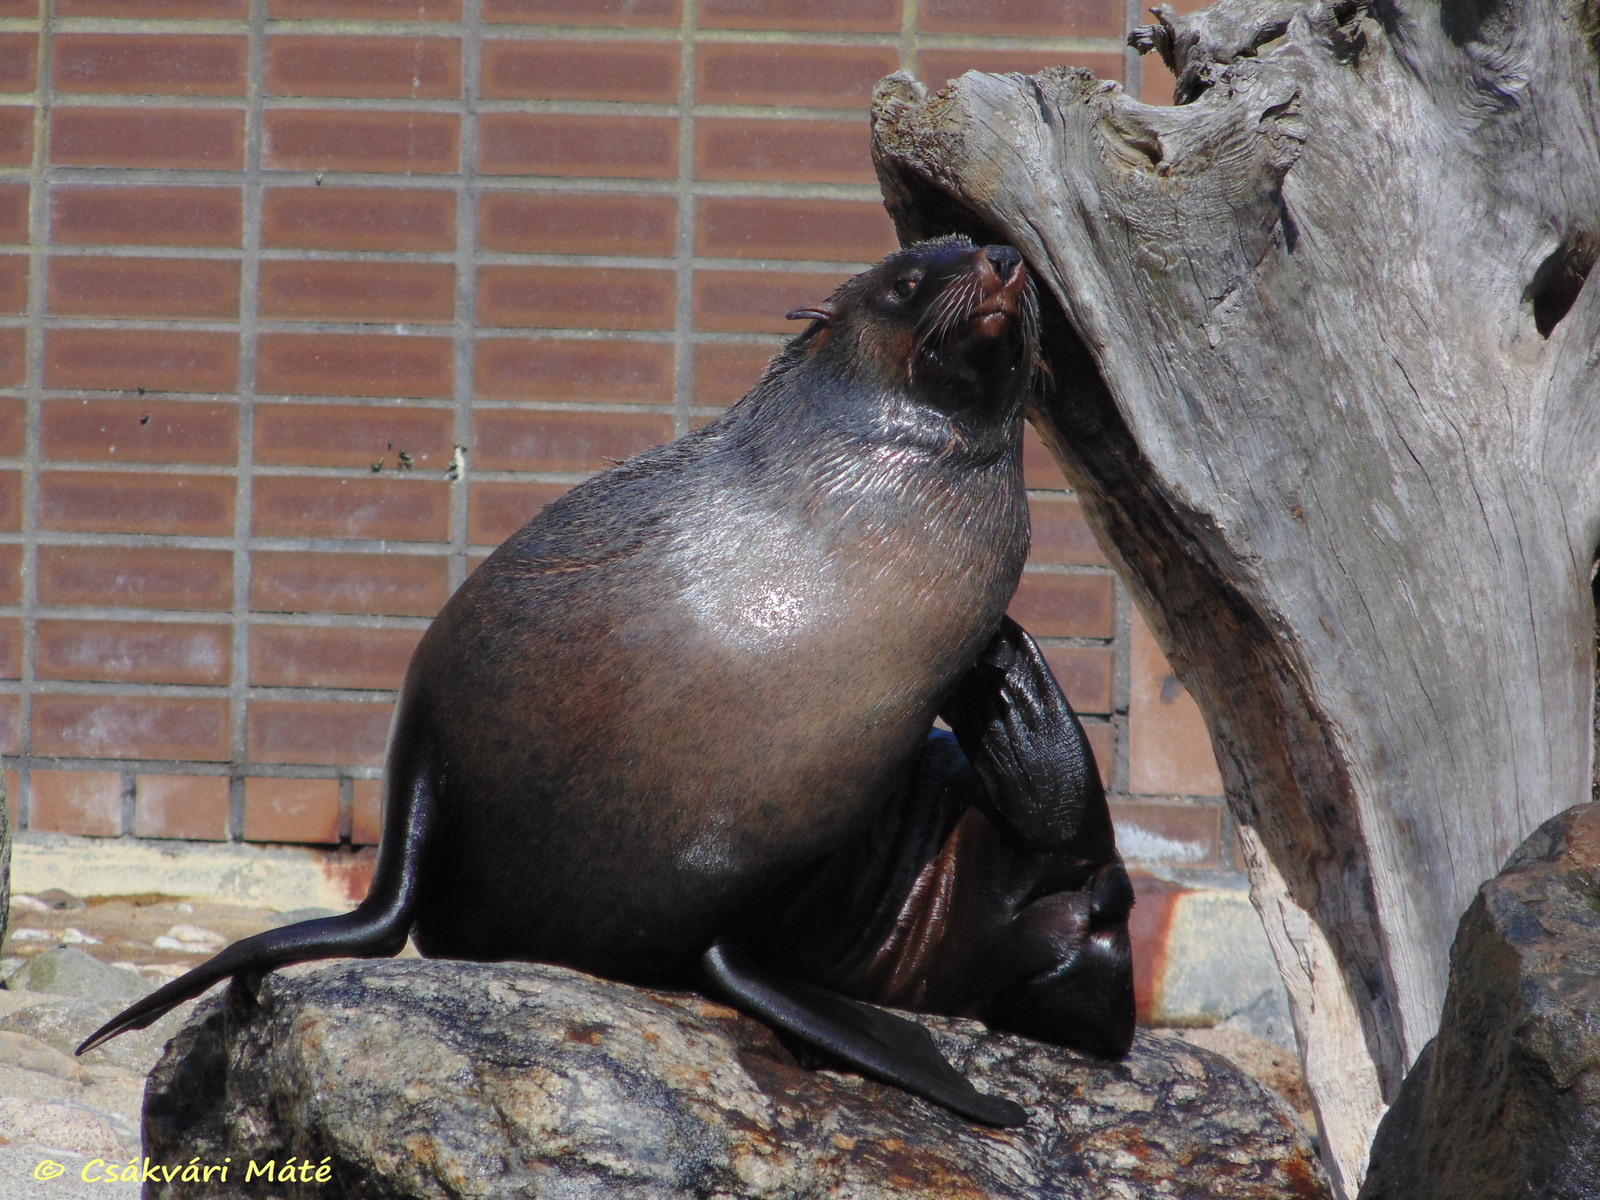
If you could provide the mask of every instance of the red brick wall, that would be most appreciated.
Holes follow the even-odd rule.
[[[1121,0],[105,0],[0,0],[0,677],[0,743],[22,829],[92,835],[366,844],[375,838],[376,783],[395,686],[429,617],[493,545],[577,479],[705,420],[745,391],[788,329],[782,317],[895,245],[873,181],[864,112],[875,79],[904,66],[935,85],[969,68],[1029,70],[1064,61],[1140,86],[1123,38],[1136,6]],[[1131,612],[1053,465],[1035,442],[1029,455],[1036,551],[1013,610],[1044,642],[1112,780],[1128,838],[1177,864],[1231,866],[1211,762],[1202,727]]]

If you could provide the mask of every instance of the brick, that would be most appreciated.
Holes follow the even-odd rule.
[[[237,461],[238,409],[233,403],[75,399],[49,399],[41,405],[41,447],[45,458],[78,461],[166,462],[228,465]]]
[[[39,479],[39,524],[42,529],[83,532],[122,533],[153,533],[196,536],[229,536],[233,533],[236,482],[232,477],[65,470],[42,470]]]
[[[563,484],[481,481],[472,483],[469,496],[467,536],[469,543],[480,545],[496,545],[512,534],[547,505],[566,493],[569,485]]]
[[[0,387],[18,387],[26,381],[27,367],[26,331],[20,328],[0,329]]]
[[[328,187],[270,188],[264,192],[262,210],[262,244],[271,248],[432,252],[452,252],[456,244],[456,198],[451,191],[386,188]]]
[[[666,413],[616,413],[594,414],[564,411],[479,410],[473,417],[473,464],[482,469],[570,472],[597,471],[653,446],[672,440],[672,421]]]
[[[238,170],[244,167],[244,113],[238,110],[93,107],[56,107],[50,114],[50,161],[56,165],[97,167]]]
[[[453,346],[449,337],[339,334],[262,333],[258,340],[257,385],[258,392],[307,395],[445,398],[454,393]]]
[[[695,124],[695,172],[697,179],[842,183],[874,183],[876,178],[870,155],[870,134],[861,121],[815,121],[732,118],[698,118]]]
[[[26,401],[14,398],[0,398],[0,457],[19,457],[24,453],[26,428]]]
[[[1113,588],[1111,575],[1070,575],[1029,572],[1025,573],[1008,610],[1009,614],[1035,637],[1088,637],[1109,638],[1113,636]]]
[[[22,595],[21,578],[22,556],[22,547],[16,544],[0,545],[0,604],[17,604],[21,602]],[[41,549],[41,561],[44,556]]]
[[[269,169],[371,172],[448,173],[458,170],[460,155],[459,118],[453,113],[421,112],[278,109],[264,114],[265,143],[262,164]]]
[[[141,774],[136,777],[134,831],[135,836],[152,838],[219,841],[228,839],[229,781],[226,776]]]
[[[1207,730],[1197,704],[1173,673],[1143,618],[1136,610],[1131,619],[1129,733],[1130,767],[1129,791],[1136,794],[1219,795],[1224,791]]]
[[[28,166],[32,164],[34,145],[34,116],[32,106],[0,106],[0,166]]]
[[[393,704],[325,701],[252,701],[247,716],[249,754],[251,761],[342,766],[349,765],[374,766],[382,764]]]
[[[20,679],[22,674],[23,646],[22,622],[18,618],[0,618],[0,679]]]
[[[27,244],[29,240],[30,220],[30,198],[28,184],[0,184],[0,243]]]
[[[649,330],[671,330],[675,324],[676,278],[675,271],[640,268],[482,265],[477,271],[477,321],[480,326],[501,326]]]
[[[1066,489],[1068,485],[1055,458],[1045,445],[1031,424],[1024,428],[1023,453],[1024,484],[1030,489]]]
[[[672,344],[596,339],[483,338],[475,346],[474,386],[477,397],[500,400],[578,401],[646,403],[670,403],[673,397],[675,352]]]
[[[1080,713],[1106,714],[1112,711],[1112,688],[1114,653],[1110,648],[1095,648],[1046,646],[1041,648],[1052,673],[1074,709]]]
[[[902,0],[700,0],[697,12],[699,28],[836,32],[900,32],[902,19]]]
[[[703,197],[696,206],[696,253],[712,257],[792,258],[872,263],[898,247],[892,225],[881,205],[870,201],[804,200],[763,197]]]
[[[979,49],[935,50],[923,49],[918,54],[918,76],[936,90],[967,72],[1035,74],[1049,67],[1064,65],[1086,68],[1102,79],[1122,81],[1124,63],[1121,53],[1021,50],[983,50]]]
[[[692,404],[727,406],[741,398],[760,379],[777,348],[768,344],[722,343],[699,343],[693,349],[694,376]]]
[[[1201,804],[1159,804],[1146,802],[1113,800],[1110,804],[1118,851],[1127,861],[1175,867],[1216,867],[1219,862],[1221,805],[1217,803]]]
[[[129,330],[54,328],[45,331],[44,383],[53,388],[91,390],[177,392],[229,392],[237,389],[239,369],[238,337],[230,333],[169,330]]]
[[[398,454],[408,453],[418,469],[441,469],[451,456],[454,416],[449,410],[385,406],[258,404],[255,409],[254,461],[265,464],[368,468],[381,460],[386,470],[400,470]]]
[[[482,13],[484,21],[495,23],[548,23],[566,25],[650,26],[676,27],[680,21],[680,0],[483,0]]]
[[[330,612],[380,615],[433,616],[451,593],[448,557],[395,554],[361,554],[302,551],[282,552],[257,551],[252,555],[250,603],[252,610],[278,612]]]
[[[55,16],[163,19],[245,19],[249,13],[249,0],[53,0],[53,11]]]
[[[51,256],[47,284],[47,309],[53,316],[201,319],[236,319],[239,312],[240,264],[237,260],[122,257],[99,255]]]
[[[633,42],[612,40],[585,42],[566,39],[546,40],[486,40],[482,45],[481,94],[487,98],[674,103],[678,100],[681,49],[678,41]]]
[[[30,19],[39,17],[41,0],[0,0],[0,17]]]
[[[20,808],[20,773],[13,770],[0,771],[0,777],[3,781],[9,827],[13,833],[21,829]]]
[[[462,0],[268,0],[267,12],[270,17],[281,19],[432,21],[457,21],[462,15]]]
[[[223,699],[43,694],[35,693],[32,703],[32,751],[37,754],[79,757],[162,760],[229,761],[229,706]]]
[[[248,66],[248,40],[245,36],[165,33],[153,34],[107,33],[56,33],[52,41],[52,84],[58,92],[83,94],[244,96],[246,89]]]
[[[32,93],[37,86],[38,36],[31,33],[0,33],[0,93]],[[62,35],[57,34],[54,42],[59,47]]]
[[[493,175],[539,175],[563,177],[644,178],[674,178],[677,173],[677,122],[674,118],[639,116],[613,116],[540,113],[485,113],[479,118],[478,171]]]
[[[245,804],[243,836],[247,841],[334,844],[339,841],[339,782],[334,779],[293,779],[250,777],[245,780]]]
[[[242,194],[238,188],[143,185],[56,185],[50,192],[50,237],[57,244],[236,247],[242,244],[243,224]]]
[[[35,770],[30,773],[31,831],[73,834],[82,836],[115,837],[122,833],[122,780],[119,772]]]
[[[195,685],[226,685],[231,678],[231,627],[226,625],[90,620],[39,620],[36,635],[36,675],[47,679]]]
[[[38,549],[38,593],[40,604],[188,610],[226,610],[232,607],[232,553],[223,551],[111,546],[107,547],[44,545]]]
[[[804,331],[806,323],[786,321],[786,312],[819,303],[849,276],[845,273],[765,271],[696,270],[693,283],[695,329],[704,331],[781,333],[794,336]]]
[[[28,304],[29,258],[24,255],[0,255],[0,315],[13,315],[25,313]]]
[[[1076,498],[1062,495],[1034,496],[1029,499],[1031,534],[1030,562],[1078,565],[1108,565],[1083,515],[1081,504]]]
[[[857,47],[812,45],[800,43],[700,43],[696,60],[696,101],[702,104],[787,105],[866,109],[876,81],[900,68],[898,49],[887,46]]]
[[[382,784],[380,780],[352,780],[352,818],[351,841],[353,845],[376,845],[381,839]]]
[[[20,697],[16,695],[0,696],[0,753],[15,755],[21,754],[21,720]],[[6,772],[5,776],[8,795],[20,794],[12,789],[18,787],[17,776],[12,772]]]
[[[267,39],[265,82],[266,94],[291,96],[414,99],[456,99],[462,94],[461,40],[439,37],[285,35]]]
[[[20,531],[22,526],[21,515],[21,474],[15,471],[0,472],[0,530],[12,532]]]
[[[250,683],[255,686],[304,687],[397,690],[423,630],[417,629],[330,627],[305,627],[253,624],[250,631]]]
[[[1122,39],[1125,8],[1114,0],[923,0],[918,11],[919,31],[933,33],[958,33],[992,35],[1029,35],[1049,37],[1097,37]]]
[[[259,537],[377,538],[404,541],[444,541],[450,537],[449,485],[442,481],[388,478],[342,479],[260,476],[253,484],[253,530]]]
[[[1156,106],[1173,106],[1176,83],[1176,77],[1157,53],[1149,53],[1142,56],[1140,63],[1140,99],[1143,103]]]
[[[455,309],[455,267],[447,263],[346,262],[322,262],[267,260],[260,263],[258,311],[263,319],[427,323],[450,322]]]
[[[564,192],[493,191],[481,193],[478,202],[478,243],[483,250],[518,253],[666,256],[674,252],[677,235],[677,205],[673,197],[599,192],[576,193]]]

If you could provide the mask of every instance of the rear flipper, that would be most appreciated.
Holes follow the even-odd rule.
[[[344,956],[390,957],[404,946],[407,929],[401,925],[397,931],[391,913],[365,913],[360,909],[348,914],[312,920],[255,935],[232,944],[210,960],[145,997],[96,1031],[75,1050],[79,1056],[124,1032],[147,1027],[177,1005],[199,995],[224,978],[249,971],[262,971],[301,961]]]
[[[1020,1126],[1027,1120],[1026,1110],[1012,1101],[979,1093],[942,1055],[925,1028],[877,1008],[815,986],[770,975],[744,955],[719,941],[703,954],[702,965],[712,990],[748,1013],[872,1077],[947,1108],[980,1124],[1003,1127]]]
[[[409,686],[402,689],[385,777],[384,830],[368,898],[352,913],[303,922],[258,934],[233,944],[205,963],[145,997],[93,1033],[75,1052],[81,1055],[125,1031],[146,1028],[177,1005],[199,995],[224,978],[250,972],[264,971],[297,962],[337,957],[389,957],[402,950],[412,923],[424,849],[438,823],[437,755],[426,710]]]

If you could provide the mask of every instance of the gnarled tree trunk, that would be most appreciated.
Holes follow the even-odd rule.
[[[1030,77],[969,75],[934,97],[903,76],[879,85],[873,143],[890,210],[906,240],[956,230],[1017,245],[1054,297],[1046,329],[1055,389],[1036,418],[1175,667],[1204,710],[1249,860],[1254,895],[1286,981],[1330,1168],[1353,1196],[1377,1119],[1438,1022],[1455,924],[1477,888],[1540,821],[1590,795],[1595,612],[1589,584],[1600,536],[1600,285],[1583,286],[1600,239],[1600,8],[1594,0],[1227,1],[1140,32],[1178,74],[1178,108],[1151,108],[1079,70]]]

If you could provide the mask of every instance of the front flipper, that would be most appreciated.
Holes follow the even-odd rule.
[[[1014,621],[1006,616],[991,642],[940,710],[986,788],[984,810],[1015,845],[1032,851],[1057,852],[1075,840],[1105,843],[1097,847],[1078,846],[1096,858],[1114,854],[1103,788],[1089,743],[1035,641]]]
[[[945,1107],[977,1123],[1008,1128],[1026,1123],[1027,1111],[1012,1101],[980,1093],[942,1056],[928,1031],[916,1023],[818,987],[771,975],[742,954],[719,942],[702,955],[703,969],[716,992],[750,1014],[870,1076]]]

